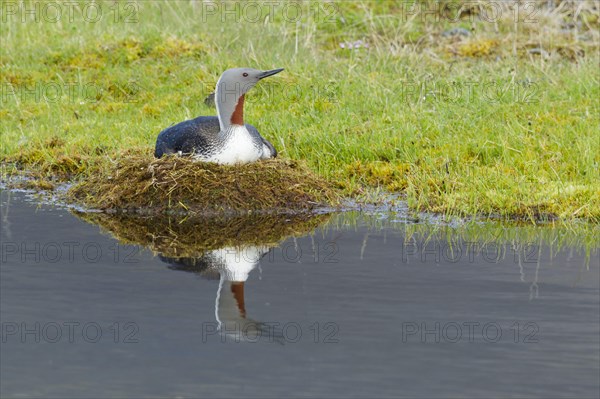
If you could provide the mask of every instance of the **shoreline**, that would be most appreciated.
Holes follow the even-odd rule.
[[[58,176],[49,176],[41,177],[27,170],[19,170],[18,172],[6,173],[0,177],[0,189],[37,195],[44,199],[45,203],[65,207],[86,213],[102,213],[110,215],[131,215],[143,217],[152,216],[187,217],[191,216],[208,217],[231,217],[255,214],[273,215],[290,214],[323,214],[357,212],[404,212],[414,222],[435,220],[435,223],[452,223],[467,224],[472,222],[477,223],[501,223],[509,225],[518,225],[522,224],[540,226],[545,226],[557,224],[567,226],[571,225],[586,224],[592,226],[600,226],[600,216],[593,218],[572,218],[564,219],[552,214],[534,213],[535,217],[524,214],[504,215],[499,212],[488,214],[462,215],[431,212],[415,210],[409,207],[405,196],[401,193],[386,192],[376,188],[357,197],[343,197],[338,205],[320,205],[309,209],[293,208],[273,209],[275,208],[214,211],[175,210],[152,208],[135,208],[127,207],[111,209],[102,209],[86,206],[83,202],[69,199],[68,192],[73,186],[80,182],[82,178],[70,179]],[[11,167],[5,164],[0,164],[0,168]]]

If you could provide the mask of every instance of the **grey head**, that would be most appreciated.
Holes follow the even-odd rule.
[[[232,125],[244,125],[243,118],[243,113],[244,95],[262,79],[276,74],[284,70],[281,68],[271,70],[263,71],[250,68],[235,68],[224,71],[216,85],[215,103],[217,108],[220,126],[221,131],[226,131]]]

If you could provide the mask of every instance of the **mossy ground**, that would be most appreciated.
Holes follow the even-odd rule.
[[[264,68],[286,67],[286,71],[260,84],[247,95],[246,120],[254,125],[276,146],[283,159],[304,161],[309,169],[352,197],[377,189],[403,193],[412,209],[455,215],[490,215],[538,220],[550,216],[565,220],[582,219],[598,223],[600,216],[600,137],[599,7],[597,1],[531,1],[526,8],[515,8],[515,2],[489,2],[500,7],[495,14],[473,2],[447,1],[417,2],[414,9],[406,1],[301,2],[298,18],[282,3],[257,19],[235,1],[236,13],[208,13],[202,1],[98,2],[105,14],[94,23],[83,19],[77,6],[73,19],[31,21],[32,15],[10,15],[0,26],[1,141],[0,162],[11,162],[45,180],[93,178],[94,170],[108,170],[126,149],[141,153],[153,147],[157,132],[175,122],[215,112],[203,103],[224,69],[241,66]]]

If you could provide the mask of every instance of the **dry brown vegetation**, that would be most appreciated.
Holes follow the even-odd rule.
[[[306,211],[320,207],[337,205],[340,201],[339,194],[324,180],[316,176],[298,162],[279,160],[270,160],[242,165],[228,166],[199,162],[186,157],[170,156],[155,160],[151,155],[143,153],[129,153],[121,157],[109,167],[99,168],[69,190],[68,195],[69,200],[91,208],[107,211],[131,211],[139,213],[175,213],[179,212],[208,214],[227,213]]]

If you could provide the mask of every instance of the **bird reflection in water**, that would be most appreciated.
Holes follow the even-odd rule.
[[[245,296],[245,283],[262,258],[287,238],[307,235],[330,219],[330,214],[299,213],[291,214],[257,214],[235,216],[199,217],[152,216],[148,217],[130,214],[119,214],[87,213],[75,212],[77,216],[108,231],[121,242],[144,246],[153,252],[172,269],[191,272],[210,280],[220,280],[216,296],[215,315],[221,336],[239,341],[264,341],[284,343],[283,334],[277,322],[271,323],[257,321],[247,316]]]
[[[271,249],[267,246],[245,246],[243,247],[226,247],[205,252],[203,256],[195,258],[175,258],[158,255],[161,260],[169,264],[171,269],[192,272],[196,273],[207,279],[219,279],[219,287],[216,295],[215,314],[218,325],[218,331],[226,337],[237,342],[264,340],[283,344],[285,340],[282,331],[276,328],[274,323],[266,323],[257,321],[247,316],[245,301],[245,284],[251,271],[257,267],[260,261]]]

